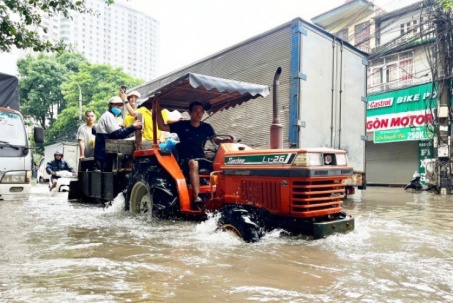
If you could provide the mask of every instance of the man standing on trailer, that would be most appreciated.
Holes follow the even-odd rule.
[[[211,163],[204,161],[197,161],[196,158],[206,158],[203,147],[203,143],[210,137],[215,136],[215,131],[211,125],[202,121],[204,110],[202,103],[198,102],[192,102],[189,106],[189,110],[190,120],[181,120],[170,124],[166,124],[163,118],[159,102],[155,102],[153,106],[156,106],[158,127],[162,131],[167,131],[177,134],[180,140],[179,153],[180,160],[182,160],[181,169],[186,172],[189,171],[189,176],[192,187],[193,199],[194,205],[198,206],[202,201],[199,196],[200,181],[199,178],[199,169],[205,168],[211,171],[212,167]],[[234,142],[234,139],[228,138],[222,139],[218,138],[214,138],[214,142],[217,144]]]
[[[77,139],[79,144],[80,157],[80,161],[84,161],[86,157],[87,158],[94,156],[94,143],[95,137],[92,133],[92,128],[96,120],[96,116],[93,110],[87,110],[85,113],[86,124],[81,125],[78,129],[77,135]]]

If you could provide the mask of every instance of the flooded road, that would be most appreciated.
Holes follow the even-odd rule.
[[[405,192],[399,188],[372,187],[349,198],[344,205],[346,212],[356,218],[355,232],[314,241],[302,238],[284,237],[277,231],[269,234],[259,243],[247,244],[227,234],[215,233],[215,218],[201,223],[192,222],[151,220],[143,216],[134,216],[122,210],[125,201],[118,197],[108,209],[67,202],[67,193],[49,193],[46,185],[34,185],[32,197],[27,201],[0,201],[0,302],[254,302],[453,302],[453,196],[441,196],[424,192],[418,193]]]

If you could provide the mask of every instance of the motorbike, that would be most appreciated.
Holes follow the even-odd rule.
[[[59,177],[57,180],[57,184],[55,188],[51,191],[64,192],[69,192],[69,185],[71,181],[77,180],[77,179],[74,173],[67,171],[59,171],[54,174]],[[51,186],[52,182],[50,178],[49,181],[49,186]]]
[[[441,193],[439,187],[435,184],[422,184],[421,182],[421,178],[420,174],[416,171],[414,173],[410,182],[404,186],[404,190],[411,189],[418,191],[429,191],[437,193]]]

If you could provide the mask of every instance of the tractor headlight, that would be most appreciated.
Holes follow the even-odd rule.
[[[331,165],[346,166],[348,161],[347,160],[347,155],[344,153],[337,153],[339,154],[331,153],[323,153],[308,152],[304,153],[297,154],[297,155],[292,165],[299,166],[324,166]]]
[[[301,153],[297,155],[295,161],[294,159],[293,165],[298,166],[322,166],[323,164],[323,160],[322,153]]]
[[[340,166],[346,166],[347,164],[347,158],[346,154],[338,154],[334,155],[336,156],[336,164]]]

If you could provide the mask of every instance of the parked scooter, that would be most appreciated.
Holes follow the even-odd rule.
[[[74,173],[64,170],[62,171],[58,171],[54,174],[59,177],[57,180],[57,184],[55,188],[51,191],[65,192],[69,192],[69,185],[71,181],[75,181],[78,179],[77,178]],[[50,178],[49,181],[49,186],[51,186],[52,182]]]
[[[410,182],[404,186],[404,190],[411,189],[418,191],[431,191],[436,193],[440,193],[440,191],[437,185],[435,184],[427,184],[425,185],[420,182],[421,178],[420,174],[416,171],[415,171]]]

